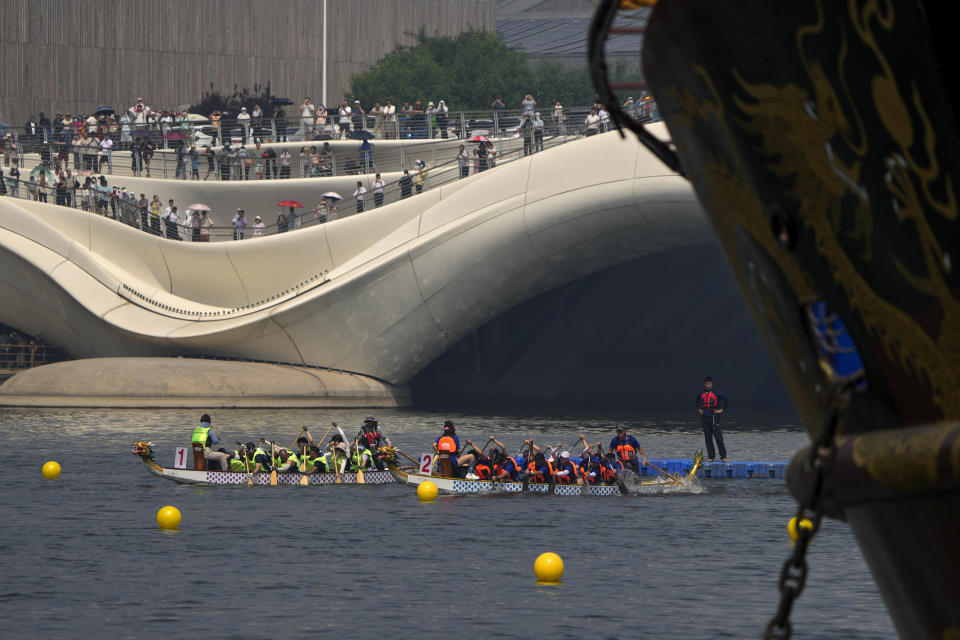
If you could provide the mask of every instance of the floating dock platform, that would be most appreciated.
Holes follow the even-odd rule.
[[[727,463],[721,462],[704,463],[696,475],[700,478],[729,479],[784,479],[788,463],[787,461],[766,462],[762,461],[732,461]],[[662,459],[648,458],[648,462],[670,473],[686,475],[693,466],[693,459]],[[639,468],[642,476],[659,476],[659,472],[649,466]]]

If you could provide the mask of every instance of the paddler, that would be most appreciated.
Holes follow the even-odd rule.
[[[279,454],[280,462],[276,468],[278,473],[287,473],[298,472],[300,467],[300,459],[295,452],[293,452],[282,446],[279,450]]]
[[[500,480],[505,480],[518,481],[521,470],[521,465],[515,457],[506,455],[506,447],[492,435],[489,435],[490,441],[500,449],[495,448],[491,449],[490,456],[494,463],[494,470],[496,477]]]
[[[362,444],[357,443],[356,445],[350,445],[351,452],[349,460],[350,472],[356,472],[360,469],[368,469],[372,464],[372,455],[368,450],[364,448]]]
[[[569,451],[562,451],[559,455],[557,463],[553,475],[557,482],[563,484],[583,484],[578,467],[572,462]]]
[[[249,462],[249,471],[253,473],[270,470],[270,460],[268,454],[260,447],[256,447],[252,441],[246,444],[246,457]]]
[[[337,470],[342,474],[345,470],[347,463],[349,451],[347,446],[340,434],[336,432],[330,439],[327,446],[332,455],[327,464],[336,471]]]
[[[201,416],[199,425],[194,430],[192,434],[191,443],[203,448],[204,468],[206,468],[206,460],[212,460],[219,465],[221,471],[229,471],[229,456],[225,453],[213,450],[210,445],[217,444],[220,440],[218,430],[212,427],[210,415],[205,413]]]
[[[625,427],[619,427],[615,430],[617,435],[611,440],[609,450],[615,452],[620,461],[629,468],[640,474],[639,469],[638,456],[642,457],[642,462],[645,466],[647,455],[635,437],[628,435]]]

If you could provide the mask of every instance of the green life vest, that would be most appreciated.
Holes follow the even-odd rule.
[[[299,471],[300,465],[300,461],[297,455],[291,452],[288,457],[287,462],[292,463],[293,467],[289,470],[294,471]]]
[[[231,471],[238,472],[244,472],[246,469],[245,463],[240,459],[235,458],[231,458],[230,463]]]
[[[365,451],[354,451],[351,456],[349,465],[351,471],[357,471],[361,466],[360,462],[362,457],[366,452],[367,456],[367,462],[369,465],[370,459],[369,453]]]
[[[255,461],[257,457],[262,454],[266,460],[266,464],[261,464],[261,471],[266,470],[269,465],[269,457],[263,449],[258,447],[255,451],[253,455],[249,457],[250,466],[251,472],[255,467]]]
[[[308,457],[307,460],[307,466],[308,472],[312,472],[313,469],[319,468],[323,472],[329,472],[330,466],[326,455],[312,458]]]
[[[202,426],[197,426],[194,430],[192,436],[191,443],[198,443],[202,446],[206,447],[209,432],[211,428],[206,428]]]

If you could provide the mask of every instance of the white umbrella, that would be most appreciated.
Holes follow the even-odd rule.
[[[332,192],[327,192],[321,195],[324,198],[335,200],[341,200],[343,199],[341,195],[335,192],[330,191]]]
[[[211,209],[210,207],[204,204],[200,203],[196,203],[191,205],[187,208],[191,210],[202,211],[210,211]]]

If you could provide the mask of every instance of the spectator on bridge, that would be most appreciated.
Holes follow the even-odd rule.
[[[381,177],[381,173],[377,173],[373,185],[373,191],[375,203],[375,207],[379,207],[383,205],[384,199],[384,189],[385,183]]]
[[[338,125],[337,138],[345,139],[350,129],[352,108],[348,104],[346,99],[344,98],[337,111],[338,119]]]
[[[554,128],[554,132],[559,135],[563,133],[565,128],[564,126],[565,118],[562,104],[559,100],[555,100],[555,104],[551,116],[551,121]]]
[[[412,194],[412,186],[413,182],[409,174],[409,170],[404,170],[403,176],[400,178],[399,183],[401,194],[401,199],[409,198]]]
[[[18,162],[16,154],[17,148],[15,141],[11,133],[7,133],[3,139],[3,144],[4,166],[8,168],[11,164],[11,160],[16,165]]]
[[[374,137],[380,138],[384,138],[383,124],[384,126],[384,109],[380,102],[376,100],[374,107],[367,114],[374,116],[374,126],[373,131]]]
[[[231,223],[234,228],[234,240],[243,240],[245,235],[245,229],[247,225],[247,221],[245,217],[245,213],[242,208],[238,208],[231,222]]]
[[[143,98],[137,98],[136,103],[129,111],[132,113],[134,127],[137,129],[146,129],[149,121],[149,116],[153,113],[149,106],[145,105]]]
[[[251,120],[252,132],[255,140],[260,140],[264,137],[263,118],[264,114],[262,109],[259,104],[255,104],[252,112],[251,113]]]
[[[356,212],[360,213],[364,211],[365,200],[365,196],[367,192],[366,188],[363,186],[362,181],[357,181],[356,185],[356,189],[353,194],[356,199]]]
[[[392,139],[396,138],[397,132],[397,123],[396,108],[390,100],[386,100],[383,111],[383,120],[385,135],[386,139]]]
[[[460,175],[460,180],[469,176],[470,162],[470,158],[464,144],[460,144],[457,157]]]
[[[21,174],[16,162],[10,167],[8,174],[8,178],[10,182],[10,195],[14,197],[19,197],[20,178]]]
[[[203,179],[204,181],[208,180],[211,175],[216,173],[215,162],[215,155],[210,145],[206,145],[201,153],[205,156],[207,163],[207,171]]]
[[[287,134],[286,115],[281,105],[277,105],[273,114],[273,122],[276,133],[276,142],[287,142]]]
[[[425,162],[418,159],[415,164],[418,169],[417,175],[414,180],[417,195],[421,194],[424,188],[427,174],[427,167]]]
[[[506,107],[502,99],[502,96],[498,95],[495,100],[491,103],[491,107],[495,112],[504,110]]]
[[[533,122],[532,120],[534,140],[534,151],[542,151],[544,148],[544,123],[539,112],[535,112]]]
[[[257,215],[254,220],[254,224],[252,225],[253,231],[253,237],[258,238],[263,236],[265,226],[262,220],[262,216]]]
[[[587,136],[597,135],[600,124],[600,118],[595,107],[592,107],[590,113],[586,118],[584,122],[585,131]]]
[[[536,106],[536,101],[530,93],[527,93],[521,103],[521,118],[528,118],[532,119],[534,115]]]
[[[362,107],[359,100],[354,100],[351,115],[351,121],[353,126],[353,130],[357,131],[365,129],[365,121],[366,113]]]
[[[280,211],[278,214],[276,222],[277,226],[277,233],[285,233],[288,229],[288,223],[287,218],[284,212]]]
[[[300,106],[301,124],[301,139],[304,141],[312,139],[314,123],[316,117],[317,109],[309,97],[306,97]]]
[[[246,108],[247,107],[242,107],[236,118],[238,123],[243,128],[243,144],[249,144],[251,141],[250,123],[251,117]]]
[[[448,114],[449,110],[444,100],[440,99],[437,104],[436,111],[436,125],[440,131],[440,136],[443,140],[448,138],[448,121],[449,123]]]
[[[280,172],[280,178],[290,178],[291,155],[289,150],[286,148],[282,148],[279,158]]]

